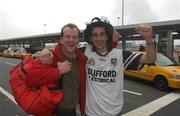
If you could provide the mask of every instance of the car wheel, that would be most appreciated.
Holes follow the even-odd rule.
[[[166,79],[164,79],[166,78],[162,76],[158,76],[158,78],[157,76],[154,82],[155,86],[158,90],[164,91],[168,89],[168,83]]]

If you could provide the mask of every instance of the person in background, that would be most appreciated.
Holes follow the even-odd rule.
[[[119,44],[120,36],[120,35],[118,31],[116,30],[113,31],[112,42],[112,46],[113,48],[117,48],[121,49],[122,47],[120,43]]]
[[[117,42],[119,40],[120,34],[119,35],[118,31],[114,30],[113,33],[112,40],[113,42]]]
[[[141,44],[139,48],[139,51],[145,51],[145,48],[143,44]]]

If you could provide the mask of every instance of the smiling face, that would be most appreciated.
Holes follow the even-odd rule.
[[[102,51],[103,52],[107,51],[107,43],[108,37],[104,28],[102,27],[94,27],[92,30],[90,40],[95,47],[96,51],[101,52]]]
[[[60,41],[64,50],[64,52],[68,53],[66,54],[71,54],[75,53],[75,51],[79,42],[79,34],[77,29],[75,28],[65,27],[63,31],[63,35],[60,40]]]

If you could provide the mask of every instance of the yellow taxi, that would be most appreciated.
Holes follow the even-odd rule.
[[[157,55],[156,62],[153,64],[144,64],[141,66],[140,66],[138,70],[125,70],[125,75],[128,75],[126,76],[134,78],[139,78],[145,80],[153,82],[156,88],[160,90],[167,90],[169,88],[180,88],[180,65],[177,63],[172,59],[167,56],[164,55],[160,53],[157,53]],[[144,52],[135,52],[137,53],[144,54]]]

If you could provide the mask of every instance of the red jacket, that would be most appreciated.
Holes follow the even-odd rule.
[[[58,80],[59,80],[61,76],[61,71],[60,73],[56,65],[59,60],[61,62],[65,60],[65,58],[61,50],[61,44],[57,44],[57,45],[54,50],[53,53],[54,54],[53,61],[52,65],[49,65],[41,63],[42,62],[38,60],[33,63],[31,63],[31,66],[25,66],[26,72],[27,70],[26,82],[29,87],[39,87],[43,85],[48,85],[48,87],[53,87],[58,85]],[[78,69],[79,67],[80,81],[80,106],[81,114],[84,114],[85,107],[86,89],[86,73],[85,66],[87,59],[87,57],[78,49],[76,50]],[[53,93],[53,91],[52,90],[52,94],[55,94],[57,93]]]
[[[26,79],[27,73],[31,68],[32,70],[32,66],[39,66],[39,68],[43,66],[36,59],[36,61],[29,56],[25,56],[22,61],[22,62],[18,64],[10,70],[10,77],[9,82],[12,92],[17,103],[23,110],[29,114],[32,114],[36,116],[52,116],[54,115],[54,111],[61,100],[63,96],[63,91],[59,89],[53,90],[54,91],[49,90],[49,88],[47,84],[44,84],[40,86],[29,87],[26,83]],[[35,77],[32,78],[35,79]]]

